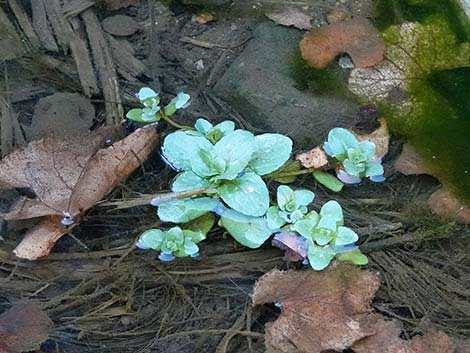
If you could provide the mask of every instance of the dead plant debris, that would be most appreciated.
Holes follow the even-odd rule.
[[[16,256],[33,260],[48,254],[55,242],[67,229],[59,223],[62,218],[70,223],[79,222],[81,215],[98,202],[115,187],[129,176],[147,157],[157,143],[158,135],[153,125],[139,130],[106,148],[106,143],[112,143],[114,128],[102,128],[86,137],[66,140],[47,138],[33,142],[24,148],[14,151],[0,162],[0,186],[5,189],[22,188],[29,189],[35,198],[23,196],[2,216],[8,220],[15,220],[44,217],[43,223],[30,230],[15,251]]]
[[[441,332],[435,332],[406,342],[400,338],[401,328],[396,321],[386,321],[380,314],[370,314],[370,304],[380,285],[380,279],[377,273],[361,270],[351,266],[337,264],[322,272],[306,271],[283,271],[273,270],[261,277],[255,285],[252,298],[254,305],[274,302],[281,306],[281,313],[277,320],[266,325],[266,353],[296,353],[352,350],[357,353],[376,353],[380,352],[395,353],[442,353],[453,352],[453,345],[449,337]]]
[[[3,353],[17,353],[35,350],[39,349],[40,344],[48,338],[49,331],[53,325],[47,314],[36,306],[31,304],[19,304],[12,307],[7,311],[0,315],[0,351]]]
[[[355,17],[349,20],[333,23],[319,28],[313,29],[306,33],[300,44],[301,53],[303,58],[313,67],[319,69],[324,69],[339,55],[346,52],[351,58],[356,67],[362,68],[374,66],[380,63],[384,58],[385,45],[380,33],[372,24],[369,20],[359,17]]]

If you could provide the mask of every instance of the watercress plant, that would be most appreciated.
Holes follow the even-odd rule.
[[[243,245],[252,248],[258,248],[274,234],[273,244],[294,253],[298,258],[310,263],[311,267],[316,270],[324,269],[334,258],[358,264],[367,264],[367,258],[362,255],[355,244],[358,239],[357,233],[345,226],[341,207],[335,200],[325,203],[319,213],[309,208],[315,197],[314,193],[304,189],[296,190],[281,184],[277,189],[276,200],[271,202],[268,188],[263,178],[268,176],[272,179],[292,181],[291,176],[300,175],[303,171],[291,167],[292,139],[280,134],[268,133],[254,136],[251,132],[236,128],[233,121],[224,121],[215,125],[204,119],[198,119],[193,128],[179,126],[168,117],[188,105],[189,95],[180,92],[166,107],[162,107],[157,93],[148,88],[142,88],[137,95],[144,108],[131,109],[127,115],[128,119],[146,123],[164,119],[180,129],[167,135],[162,145],[162,157],[178,173],[172,183],[173,200],[157,198],[151,203],[158,207],[157,214],[162,222],[178,225],[167,230],[151,229],[143,233],[136,245],[140,248],[158,250],[161,261],[168,261],[178,257],[197,256],[199,250],[198,243],[204,240],[215,222],[214,214],[219,217],[218,224]],[[333,129],[323,147],[326,153],[337,160],[338,178],[348,183],[367,176],[374,181],[383,180],[383,169],[375,156],[375,145],[370,142],[359,142],[352,133],[344,129]],[[325,170],[307,170],[321,183],[339,192],[343,184]]]

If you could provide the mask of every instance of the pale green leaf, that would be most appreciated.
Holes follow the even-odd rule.
[[[165,138],[162,149],[163,154],[166,159],[174,168],[187,171],[191,169],[191,160],[197,157],[199,150],[210,150],[213,146],[206,138],[185,133],[184,131],[177,131],[170,134]]]
[[[205,179],[200,177],[191,171],[187,171],[177,175],[177,176],[173,182],[172,187],[172,192],[178,192],[191,190],[211,187],[211,183]]]
[[[341,227],[338,227],[337,236],[335,240],[335,245],[345,245],[354,243],[358,240],[358,236],[354,231],[349,228],[343,226],[339,226]]]
[[[239,243],[250,248],[258,248],[271,236],[272,232],[267,225],[267,222],[263,218],[247,216],[238,212],[232,210],[228,210],[221,216],[221,224]]]
[[[222,184],[218,189],[220,195],[223,201],[235,210],[249,216],[262,216],[266,214],[269,206],[269,193],[265,183],[260,176],[252,172],[247,172],[242,176],[232,181],[228,181]]]
[[[313,269],[319,271],[325,269],[330,263],[335,256],[336,255],[333,249],[329,246],[322,247],[311,244],[308,250],[308,259],[310,264]]]
[[[159,229],[149,229],[142,233],[137,244],[138,247],[145,249],[149,249],[160,250],[162,243],[165,239],[165,235],[163,231]]]
[[[286,136],[279,134],[271,134],[267,133],[255,137],[256,145],[256,149],[249,163],[249,167],[259,175],[264,175],[272,172],[280,168],[290,157],[292,150],[292,140]]]
[[[270,206],[268,210],[266,216],[267,223],[269,228],[272,230],[276,230],[280,228],[284,225],[286,224],[286,222],[279,214],[280,209],[276,206]]]
[[[250,132],[242,130],[235,130],[224,137],[214,145],[214,151],[215,155],[225,160],[226,164],[226,168],[224,172],[218,176],[218,179],[232,180],[236,178],[246,167],[251,158],[256,147],[254,136]]]
[[[342,209],[339,203],[333,200],[330,200],[322,206],[320,213],[320,216],[329,216],[334,219],[335,219],[338,225],[342,225],[343,223],[343,214]]]
[[[201,216],[208,212],[212,211],[220,201],[217,199],[206,197],[201,198],[189,199],[179,199],[164,203],[159,206],[157,213],[161,221],[165,222],[180,223],[188,222]]]

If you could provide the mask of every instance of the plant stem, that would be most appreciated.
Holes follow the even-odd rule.
[[[308,169],[304,169],[286,172],[277,172],[270,174],[270,177],[273,178],[281,178],[285,177],[294,176],[312,173],[312,172],[316,170],[316,168],[306,168]]]
[[[178,124],[165,114],[164,112],[160,111],[159,114],[161,119],[165,120],[168,123],[174,127],[184,130],[191,130],[194,128],[187,126]]]

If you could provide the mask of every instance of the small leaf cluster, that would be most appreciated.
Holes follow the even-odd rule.
[[[143,123],[149,123],[159,121],[164,116],[168,117],[174,114],[177,110],[186,108],[189,104],[190,97],[188,94],[181,92],[175,97],[165,107],[161,108],[159,95],[155,91],[147,87],[143,87],[136,95],[143,107],[144,108],[139,108],[131,109],[126,115],[127,118],[131,120]]]
[[[277,200],[278,206],[272,206],[267,215],[267,220],[268,224],[279,226],[279,231],[288,232],[292,235],[297,235],[302,237],[303,245],[307,250],[308,261],[313,269],[320,270],[325,269],[335,257],[345,261],[350,261],[357,264],[363,264],[367,263],[367,259],[354,245],[358,238],[357,234],[349,228],[344,226],[344,222],[342,209],[338,202],[333,200],[329,201],[323,205],[319,213],[313,210],[308,212],[307,206],[314,200],[314,194],[308,190],[293,190],[289,187],[282,185],[278,187],[277,196]]]
[[[340,162],[340,165],[337,171],[338,178],[345,183],[350,184],[359,183],[362,178],[368,177],[371,181],[378,182],[384,181],[384,172],[380,159],[375,158],[376,147],[374,143],[369,141],[365,141],[359,142],[357,138],[349,131],[343,128],[333,128],[328,135],[328,140],[324,143],[323,148],[326,153]]]
[[[290,138],[279,134],[264,134],[256,136],[246,130],[236,129],[234,123],[230,121],[226,121],[214,126],[204,119],[200,119],[195,123],[196,130],[179,130],[170,134],[165,138],[162,149],[163,158],[175,169],[181,171],[175,179],[172,185],[172,191],[177,192],[191,190],[199,188],[215,190],[217,195],[232,209],[247,216],[261,217],[267,212],[269,205],[269,193],[266,185],[261,177],[276,170],[286,162],[292,152],[292,142]]]

